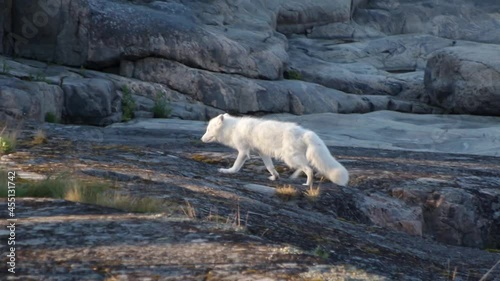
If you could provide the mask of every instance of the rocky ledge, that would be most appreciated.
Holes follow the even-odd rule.
[[[223,175],[216,173],[218,168],[230,165],[235,156],[233,151],[216,144],[208,145],[199,141],[204,126],[203,122],[172,120],[156,120],[102,128],[51,124],[42,125],[49,142],[39,145],[31,144],[30,140],[38,126],[26,125],[22,132],[17,152],[1,158],[2,165],[12,169],[43,175],[67,172],[77,179],[111,180],[119,191],[138,198],[156,198],[165,202],[163,211],[159,214],[129,214],[113,209],[55,199],[20,199],[17,211],[19,216],[18,239],[19,272],[13,280],[72,280],[76,278],[124,280],[422,280],[479,280],[499,259],[500,223],[499,158],[485,155],[455,154],[331,146],[330,150],[352,173],[348,188],[317,180],[321,195],[313,201],[303,194],[306,190],[301,181],[286,178],[292,172],[278,162],[282,178],[276,182],[269,182],[260,159],[252,158],[239,174]],[[300,192],[288,201],[276,195],[276,187],[291,185]],[[485,280],[498,280],[500,273],[497,268]],[[188,206],[195,212],[183,212]]]

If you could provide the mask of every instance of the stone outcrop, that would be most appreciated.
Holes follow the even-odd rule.
[[[477,46],[463,47],[460,46],[445,48],[434,53],[428,62],[425,72],[425,85],[431,99],[432,103],[443,108],[452,113],[487,115],[500,115],[500,45],[475,45]]]
[[[442,112],[487,115],[499,115],[494,87],[486,91],[482,85],[483,80],[464,72],[464,91],[457,90],[441,103],[445,90],[434,87],[447,87],[445,82],[424,82],[424,70],[442,68],[432,53],[457,48],[455,53],[473,52],[477,49],[497,48],[483,43],[500,44],[499,4],[494,1],[462,0],[447,3],[440,1],[377,0],[373,1],[355,0],[316,1],[312,2],[275,0],[271,1],[245,0],[235,4],[225,0],[205,1],[112,1],[98,0],[33,2],[28,0],[2,1],[0,29],[0,53],[78,68],[82,67],[162,85],[162,93],[176,92],[178,99],[188,99],[192,105],[174,104],[181,118],[206,119],[216,111],[238,112],[243,114],[284,112],[298,114],[326,112],[356,113],[377,110],[390,110],[418,113],[435,113]],[[118,121],[118,115],[106,110],[106,123]],[[474,94],[463,96],[469,90],[485,91],[480,99]],[[458,99],[465,101],[474,100],[474,105],[462,105]],[[150,116],[147,110],[140,110],[136,116]],[[115,80],[103,73],[100,78]],[[94,114],[89,106],[88,116]],[[485,103],[492,106],[480,109]],[[213,108],[209,113],[205,106]]]
[[[208,275],[215,279],[234,280],[330,279],[383,280],[446,280],[456,276],[478,280],[498,261],[500,222],[499,157],[476,155],[401,151],[352,147],[330,147],[331,153],[350,170],[351,178],[348,188],[315,179],[315,188],[319,184],[320,196],[311,198],[305,195],[307,188],[301,185],[303,179],[287,179],[292,172],[279,162],[275,162],[282,177],[276,182],[268,181],[261,159],[251,157],[239,174],[218,174],[217,169],[231,165],[236,152],[222,146],[197,142],[207,122],[166,119],[153,119],[112,125],[105,128],[51,124],[24,124],[16,153],[0,157],[0,167],[25,171],[18,175],[19,186],[29,178],[40,178],[67,169],[73,179],[112,182],[115,190],[130,200],[158,200],[161,204],[160,213],[148,214],[130,213],[107,207],[46,198],[16,198],[16,214],[21,227],[16,228],[16,255],[24,257],[15,265],[23,268],[16,276],[23,279],[48,279],[71,280],[84,278],[101,279],[104,275],[124,279],[146,279],[191,280]],[[297,188],[297,196],[286,200],[276,194],[276,188],[287,185]],[[44,129],[48,142],[37,145],[30,141],[38,129]],[[498,268],[489,275],[489,280],[496,280]],[[337,134],[330,131],[325,139]],[[438,116],[434,121],[444,120]]]

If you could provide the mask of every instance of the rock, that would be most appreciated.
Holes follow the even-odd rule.
[[[351,0],[330,1],[326,0],[311,2],[306,2],[298,0],[293,0],[291,1],[282,1],[277,18],[277,31],[285,34],[298,33],[303,33],[308,29],[314,26],[328,24],[338,22],[349,22],[351,15]]]
[[[19,118],[25,118],[39,122],[43,122],[47,113],[53,114],[60,121],[63,108],[63,104],[64,100],[63,91],[57,86],[38,81],[26,81],[15,78],[0,75],[0,100],[2,101],[0,105],[0,119],[7,120],[13,120]]]
[[[304,114],[324,112],[359,113],[385,109],[412,112],[414,104],[419,112],[438,112],[435,108],[416,102],[399,101],[388,97],[376,97],[351,95],[315,84],[296,80],[265,81],[233,76],[226,74],[221,74],[190,68],[178,63],[161,59],[149,58],[135,62],[133,77],[141,80],[164,84],[201,102],[223,110],[227,112],[250,113],[257,112],[265,112],[270,113],[287,112],[295,114]],[[320,82],[320,79],[308,74],[307,69],[317,69],[322,67],[311,62],[310,67],[303,70],[305,81],[310,77],[311,82]],[[376,69],[365,66],[360,66],[358,71],[373,72],[377,73]],[[360,88],[356,93],[361,94],[383,94],[390,90],[375,92],[362,92]],[[366,77],[378,77],[373,79],[379,79],[384,81],[385,85],[390,84],[384,76],[366,75]],[[401,80],[393,79],[395,86],[400,90],[402,84]],[[352,73],[347,73],[351,79],[364,79]],[[335,85],[325,80],[326,86]],[[360,83],[356,84],[359,88],[366,84]],[[398,90],[392,90],[396,96]]]
[[[329,40],[316,40],[299,37],[290,40],[290,50],[301,50],[310,57],[317,60],[322,60],[326,62],[342,64],[348,68],[360,68],[359,64],[364,65],[363,74],[369,73],[374,74],[374,69],[395,73],[408,72],[418,70],[424,70],[426,65],[428,55],[437,50],[457,44],[467,45],[468,43],[458,42],[433,36],[411,34],[413,35],[397,35],[360,42],[356,42],[348,44],[335,44],[335,41]],[[295,56],[291,56],[291,61],[294,62]]]
[[[308,38],[317,39],[339,39],[344,40],[343,43],[349,43],[349,40],[357,40],[373,38],[378,38],[386,36],[381,32],[370,27],[364,26],[359,25],[354,22],[338,22],[324,25],[315,26],[311,28],[307,35]]]
[[[500,52],[500,46],[494,45],[479,44],[472,46],[460,46],[447,48],[435,52],[429,60],[425,72],[425,86],[430,96],[431,102],[436,105],[440,106],[452,113],[487,115],[500,115],[500,59],[498,55]]]
[[[32,34],[25,34],[23,18],[31,19],[41,9],[36,5],[29,5],[30,1],[20,0],[13,3],[13,11],[18,15],[12,23],[14,33],[31,38],[15,51],[17,55],[44,61],[50,61],[73,66],[85,65],[100,68],[119,66],[120,61],[124,58],[162,57],[200,68],[218,72],[233,73],[257,78],[278,79],[282,73],[282,64],[286,58],[285,45],[282,40],[273,40],[255,49],[251,46],[226,37],[224,32],[206,27],[193,20],[193,13],[185,6],[179,3],[166,4],[152,3],[150,7],[128,3],[100,0],[90,0],[74,2],[65,2],[55,5],[52,15],[46,17],[46,23],[37,27],[32,25]],[[260,34],[263,40],[267,35]],[[163,7],[158,10],[158,5]]]
[[[498,247],[498,238],[496,225],[500,222],[500,218],[495,214],[500,210],[500,206],[497,202],[500,198],[500,192],[487,193],[488,185],[483,182],[476,186],[468,184],[468,180],[458,180],[459,185],[453,187],[446,181],[438,181],[422,177],[412,184],[408,182],[406,187],[392,189],[392,196],[407,203],[421,210],[422,218],[421,222],[425,232],[439,241],[453,245],[461,245],[471,247]]]
[[[494,0],[485,1],[479,0],[461,0],[450,3],[439,1],[426,1],[378,0],[375,1],[369,1],[369,4],[359,5],[354,14],[353,19],[359,24],[375,29],[388,35],[401,34],[428,34],[450,39],[456,39],[490,43],[500,43],[500,23],[497,15],[494,11],[500,10],[500,4]]]
[[[11,23],[12,19],[11,14],[12,4],[12,0],[5,0],[0,3],[0,54],[6,54],[11,52],[10,41],[13,38],[8,35],[9,30],[11,30]]]
[[[112,82],[106,80],[93,78],[91,79],[77,79],[71,78],[64,80],[62,87],[65,97],[65,118],[73,123],[80,123],[104,126],[121,121],[121,99],[115,86]]]
[[[358,207],[370,220],[373,223],[380,226],[414,235],[422,236],[423,232],[423,213],[421,207],[410,206],[406,206],[405,203],[399,200],[376,194],[370,194],[370,196],[365,196],[363,200],[358,202]]]

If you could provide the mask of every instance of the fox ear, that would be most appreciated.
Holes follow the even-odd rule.
[[[220,114],[222,115],[219,115],[219,119],[221,123],[222,122],[224,121],[224,115]]]

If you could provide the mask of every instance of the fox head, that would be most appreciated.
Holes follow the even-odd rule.
[[[217,138],[221,131],[223,126],[224,120],[226,114],[222,114],[210,120],[205,133],[202,137],[201,140],[206,143],[217,141]]]

